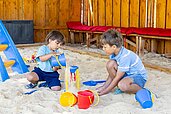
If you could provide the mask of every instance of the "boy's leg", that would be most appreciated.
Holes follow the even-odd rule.
[[[139,90],[143,88],[146,81],[140,76],[136,76],[138,77],[135,76],[133,77],[126,77],[121,80],[118,84],[118,87],[124,92],[131,93],[135,93]]]
[[[54,86],[50,88],[50,89],[54,91],[58,91],[62,89],[61,88],[60,86]]]
[[[33,72],[26,74],[26,77],[29,82],[32,82],[29,84],[25,85],[26,90],[27,89],[31,89],[36,87],[37,85],[38,79],[39,81],[38,75],[34,72]]]
[[[35,67],[33,71],[31,72],[26,74],[26,77],[29,82],[32,82],[24,87],[26,88],[29,89],[31,89],[37,86],[38,81],[42,81],[43,79],[43,74],[41,70],[41,69]]]
[[[49,88],[54,91],[58,91],[61,90],[61,86],[60,81],[58,78],[46,78],[46,82],[47,82]]]
[[[107,68],[108,74],[109,74],[107,79],[104,85],[100,87],[97,89],[98,91],[99,92],[108,87],[114,78],[116,74],[118,65],[117,65],[116,61],[112,60],[109,60],[106,65],[106,70]]]
[[[58,91],[61,90],[61,86],[59,78],[59,73],[58,72],[54,72],[52,73],[47,73],[46,75],[46,79],[45,77],[46,83],[47,83],[49,88],[54,91]]]
[[[31,72],[27,74],[26,73],[26,77],[28,81],[34,84],[38,82],[39,78],[37,74],[35,72]]]

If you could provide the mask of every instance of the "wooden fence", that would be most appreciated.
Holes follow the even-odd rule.
[[[66,28],[66,22],[69,21],[80,21],[81,13],[80,15],[81,9],[81,1],[79,0],[0,0],[0,19],[3,20],[33,20],[34,24],[34,41],[37,42],[44,42],[44,39],[47,33],[48,32],[52,30],[59,30],[65,34],[66,38],[66,42],[69,42],[67,26]]]
[[[60,30],[65,34],[66,38],[66,42],[70,42],[70,39],[68,37],[68,31],[66,25],[66,21],[81,21],[81,1],[83,1],[84,5],[83,10],[84,8],[83,17],[84,23],[91,25],[102,25],[126,27],[147,27],[171,28],[171,0],[4,0],[0,0],[0,20],[34,20],[34,42],[44,42],[45,35],[51,30]],[[150,47],[156,47],[155,50],[159,53],[171,53],[171,42],[166,40],[165,41],[157,40],[155,41],[147,40],[146,44],[147,44],[146,48]],[[91,8],[89,7],[91,2]]]
[[[109,26],[128,27],[150,27],[167,28],[171,28],[171,0],[88,0],[88,6],[87,4],[88,10],[88,15],[87,20],[90,26],[91,25],[105,25]],[[159,53],[171,53],[171,41],[165,40],[166,41],[160,40],[147,40],[146,43],[146,49],[150,48],[149,50],[155,51]],[[87,0],[84,0],[85,3]]]

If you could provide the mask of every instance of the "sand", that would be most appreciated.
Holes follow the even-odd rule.
[[[100,97],[100,103],[96,106],[92,106],[86,110],[78,109],[78,106],[76,105],[72,107],[62,107],[59,102],[60,95],[65,91],[64,83],[62,83],[62,90],[57,92],[52,91],[47,88],[35,88],[37,91],[29,95],[23,94],[32,90],[25,89],[24,85],[30,83],[26,79],[24,74],[18,74],[14,73],[8,68],[8,72],[11,78],[0,84],[0,114],[108,114],[154,114],[152,113],[159,114],[171,114],[171,98],[170,100],[171,94],[171,74],[166,73],[158,71],[153,69],[147,68],[148,74],[149,75],[147,83],[145,87],[149,89],[156,94],[156,97],[152,108],[147,109],[143,109],[138,102],[136,102],[134,94],[127,94],[125,93],[116,95],[112,92],[106,95]],[[108,59],[104,59],[76,53],[66,50],[62,50],[65,54],[68,61],[68,65],[75,65],[79,67],[81,82],[91,80],[102,80],[106,79],[107,75],[107,70],[106,72],[105,65]],[[171,61],[167,59],[163,58],[157,59],[157,57],[154,57],[154,54],[144,56],[143,60],[146,60],[170,68]],[[37,47],[33,47],[29,48],[20,48],[18,49],[22,57],[31,57],[31,54],[39,48]],[[81,90],[89,89],[96,90],[94,89],[102,84],[99,84],[94,87],[84,86],[86,85],[81,84]],[[64,69],[60,69],[60,79],[64,81]],[[35,65],[37,64],[33,63],[28,64],[31,66],[29,69],[31,71]],[[2,52],[0,54],[4,61],[6,59]]]

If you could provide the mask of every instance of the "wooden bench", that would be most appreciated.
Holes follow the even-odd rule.
[[[75,43],[74,38],[74,33],[79,33],[80,39],[83,33],[84,34],[86,35],[86,41],[87,47],[90,47],[90,43],[94,41],[96,41],[97,48],[98,47],[100,47],[99,35],[100,35],[104,32],[109,29],[115,29],[119,31],[120,31],[124,38],[124,47],[126,44],[127,43],[136,48],[136,53],[139,55],[143,55],[144,51],[144,40],[149,39],[154,40],[152,39],[167,40],[171,40],[171,29],[153,28],[145,28],[127,27],[123,27],[105,26],[90,26],[84,25],[79,22],[67,22],[68,29],[70,33],[71,41],[71,43]],[[134,37],[135,39],[135,41],[130,40],[129,37]],[[81,38],[80,40],[82,41]]]
[[[137,51],[138,45],[127,38],[129,36],[137,37],[136,38],[136,42],[138,41],[138,38],[136,34],[127,34],[127,32],[129,28],[120,27],[108,26],[90,26],[84,25],[79,22],[68,22],[66,23],[69,31],[71,42],[71,43],[75,43],[75,35],[73,34],[78,33],[79,35],[80,41],[83,42],[83,41],[82,37],[84,33],[86,37],[86,43],[87,47],[90,47],[91,42],[96,42],[96,46],[99,47],[100,47],[101,43],[100,45],[100,38],[99,36],[104,32],[109,29],[116,29],[120,31],[124,37],[124,43],[125,41],[124,45],[127,42],[128,43],[136,48]]]
[[[144,50],[145,40],[148,39],[153,40],[151,41],[156,40],[171,40],[171,29],[154,28],[153,28],[132,28],[131,33],[136,34],[137,34],[138,38],[137,42],[138,48],[138,53],[140,56],[144,55]],[[151,47],[153,48],[154,46]],[[150,49],[152,50],[154,49]]]

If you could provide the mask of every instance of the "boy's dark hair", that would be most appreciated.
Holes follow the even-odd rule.
[[[101,38],[101,42],[103,45],[108,44],[111,46],[116,45],[117,47],[121,47],[123,44],[123,39],[121,33],[116,30],[112,29],[108,30],[102,34]]]
[[[64,37],[64,36],[61,32],[54,30],[50,32],[49,32],[47,36],[46,37],[46,43],[48,44],[49,43],[49,39],[51,39],[53,42],[53,40],[57,40],[58,43],[65,44]]]

